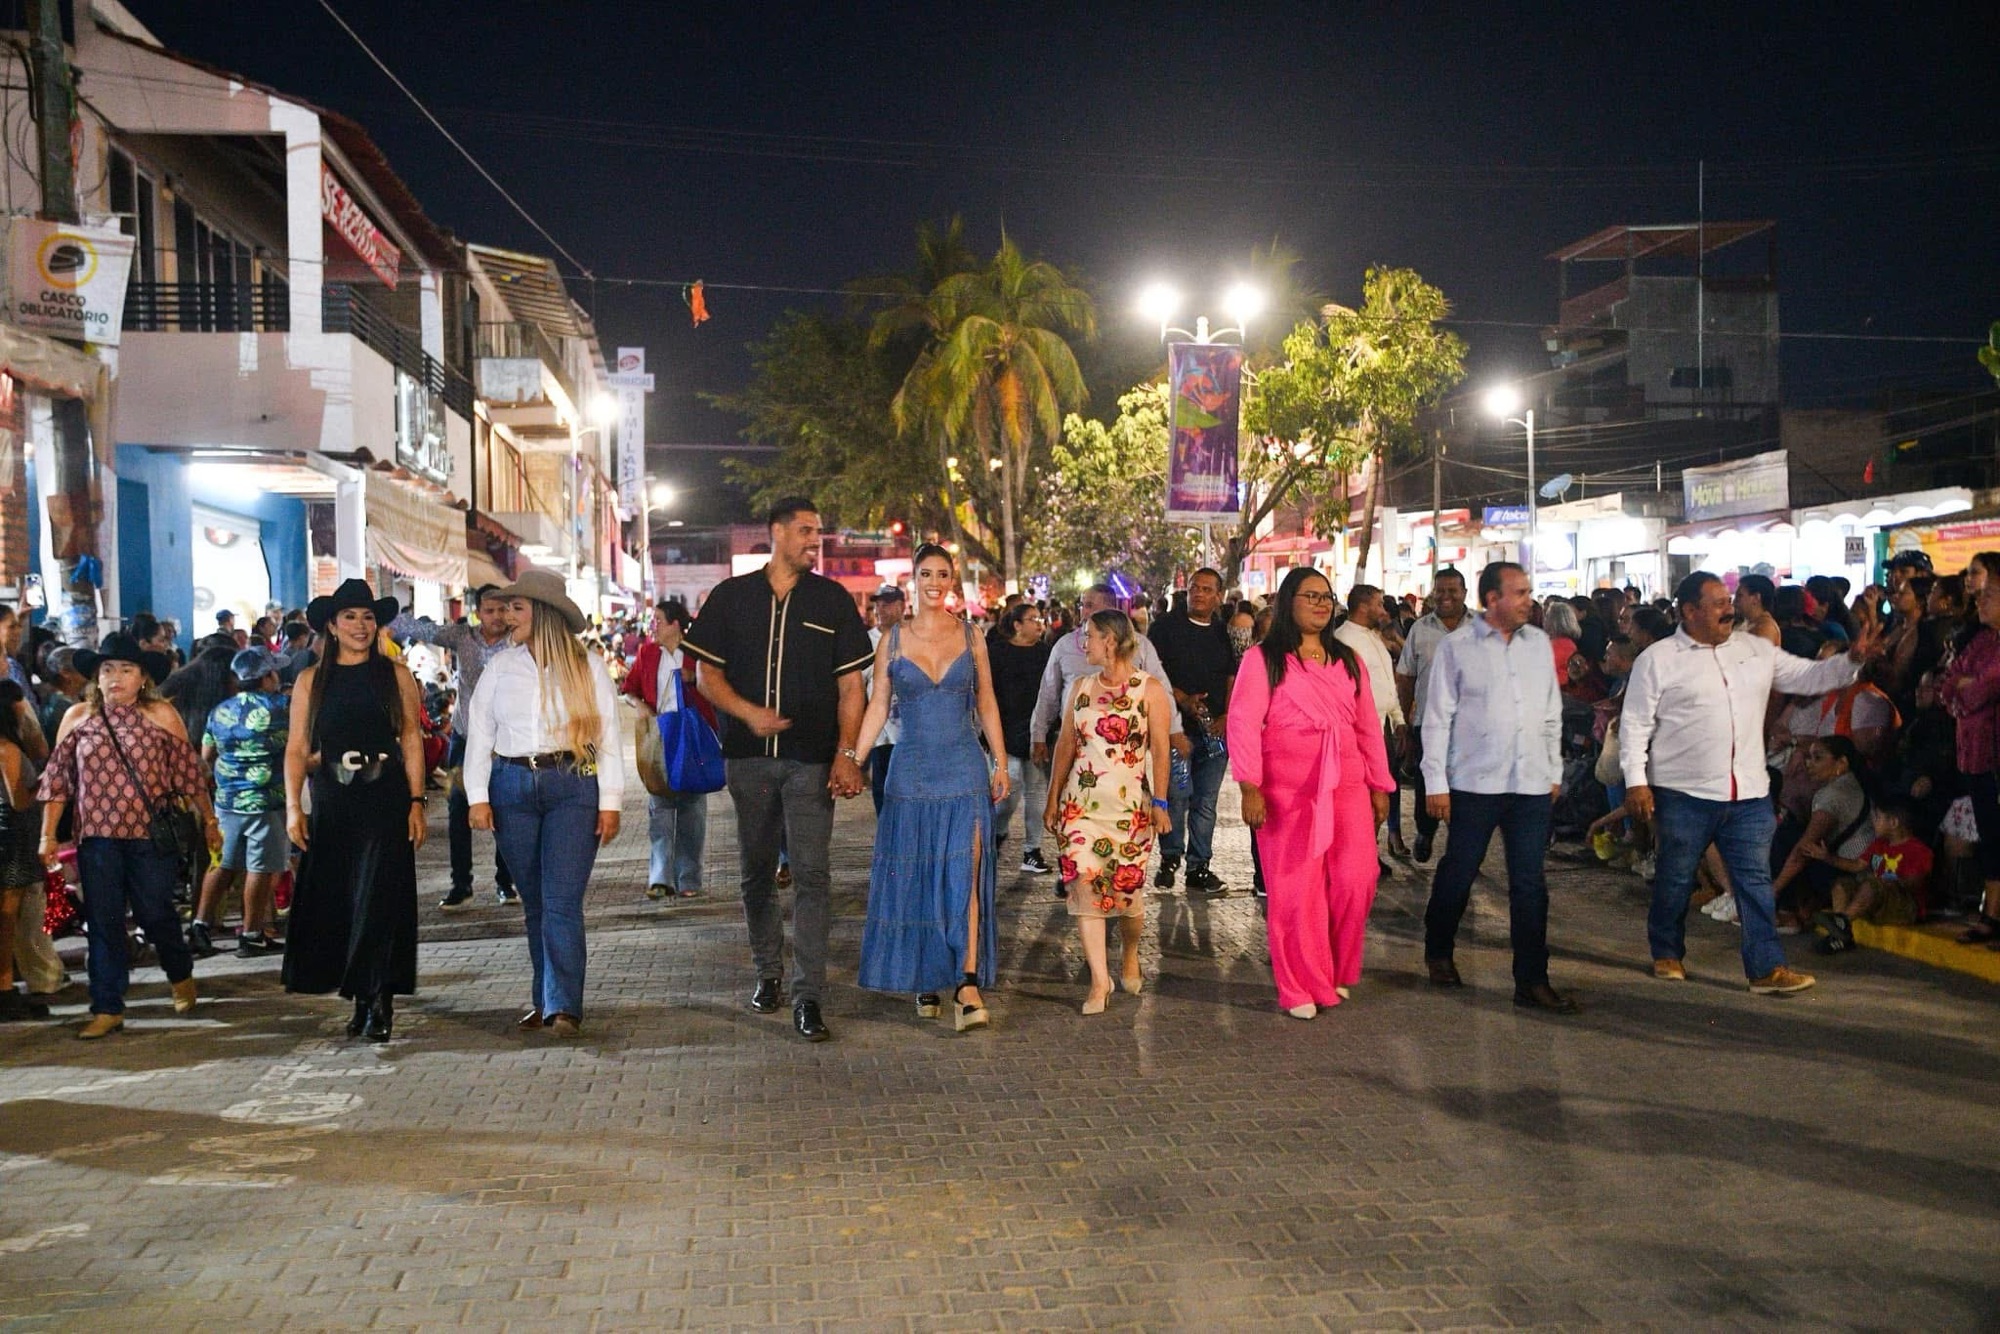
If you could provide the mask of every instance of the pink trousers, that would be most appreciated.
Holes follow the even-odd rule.
[[[1360,978],[1366,925],[1377,887],[1379,873],[1371,801],[1357,764],[1334,792],[1335,833],[1332,845],[1316,858],[1309,856],[1312,800],[1329,800],[1325,794],[1299,794],[1288,801],[1282,789],[1267,792],[1267,820],[1257,836],[1268,898],[1267,938],[1280,1007],[1288,1009],[1309,1002],[1323,1008],[1340,1004],[1335,986],[1351,986]]]

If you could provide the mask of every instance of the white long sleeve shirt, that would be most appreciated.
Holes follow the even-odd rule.
[[[1430,667],[1422,712],[1423,774],[1428,793],[1455,791],[1484,794],[1547,795],[1561,780],[1560,732],[1561,708],[1550,640],[1542,630],[1526,624],[1506,637],[1479,615],[1440,640]]]
[[[526,645],[517,645],[489,658],[471,698],[463,778],[468,803],[488,803],[491,771],[495,756],[523,757],[570,749],[564,735],[568,714],[561,698],[550,699],[545,714],[542,675]],[[616,706],[617,695],[604,663],[594,655],[587,655],[600,721],[597,754],[598,810],[619,811],[625,782],[625,762]]]
[[[1347,620],[1335,630],[1335,637],[1354,651],[1368,672],[1378,721],[1401,727],[1404,721],[1394,677],[1394,666],[1386,644],[1379,632]]]
[[[1084,675],[1096,669],[1089,664],[1084,646],[1084,629],[1080,628],[1056,641],[1040,682],[1037,701],[1031,715],[1030,738],[1034,743],[1045,740],[1056,723],[1070,687]],[[1150,638],[1139,634],[1132,665],[1158,680],[1171,697],[1173,688]],[[1184,732],[1178,708],[1172,710],[1169,733],[1177,736]]]
[[[1755,635],[1737,634],[1713,647],[1696,642],[1683,630],[1647,648],[1638,658],[1626,686],[1620,725],[1620,761],[1627,786],[1656,786],[1711,801],[1756,800],[1769,796],[1765,738],[1766,707],[1770,694],[1819,695],[1854,682],[1860,666],[1844,655],[1816,662],[1791,655]]]

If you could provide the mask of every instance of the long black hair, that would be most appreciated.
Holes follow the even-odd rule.
[[[1294,598],[1307,579],[1318,578],[1327,583],[1331,595],[1331,584],[1318,570],[1304,566],[1293,568],[1283,580],[1271,607],[1272,617],[1270,627],[1261,644],[1270,689],[1275,693],[1286,674],[1288,659],[1296,653],[1303,639],[1303,633],[1293,613]],[[1330,663],[1337,661],[1344,665],[1353,679],[1358,694],[1362,671],[1351,649],[1335,635],[1332,617],[1317,635]]]

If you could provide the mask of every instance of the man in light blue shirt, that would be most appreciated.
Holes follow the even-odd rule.
[[[1431,816],[1451,823],[1447,846],[1436,872],[1426,914],[1425,964],[1434,986],[1463,986],[1453,958],[1456,932],[1495,829],[1502,833],[1508,875],[1516,1005],[1561,1013],[1575,1012],[1575,1002],[1552,989],[1548,978],[1547,901],[1544,862],[1553,799],[1561,784],[1560,702],[1550,638],[1528,622],[1534,600],[1528,574],[1514,562],[1492,562],[1483,569],[1477,586],[1482,613],[1442,639],[1430,670],[1422,717],[1425,800]]]

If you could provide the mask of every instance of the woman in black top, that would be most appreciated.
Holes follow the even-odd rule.
[[[1054,647],[1044,636],[1045,623],[1038,607],[1026,601],[1010,609],[1001,619],[988,653],[993,685],[1000,713],[1010,784],[1009,795],[995,811],[996,857],[1010,830],[1013,810],[1022,808],[1025,836],[1020,870],[1032,874],[1047,874],[1051,869],[1043,857],[1038,816],[1046,802],[1047,771],[1032,763],[1029,727],[1044,670]]]
[[[347,1033],[381,1043],[392,1035],[392,996],[415,991],[417,916],[414,854],[425,838],[424,767],[417,686],[409,669],[381,654],[378,632],[399,610],[394,598],[375,599],[365,581],[352,579],[308,606],[308,621],[332,641],[324,659],[301,675],[294,691],[286,760],[287,828],[291,840],[305,851],[296,880],[282,974],[287,991],[322,994],[334,990],[355,1002]],[[311,819],[303,813],[303,790],[311,780]]]

